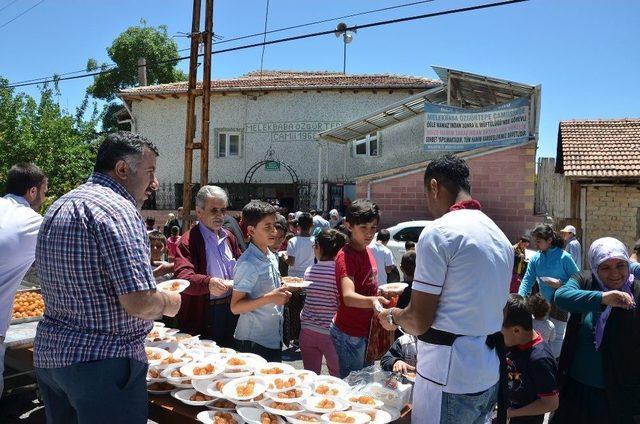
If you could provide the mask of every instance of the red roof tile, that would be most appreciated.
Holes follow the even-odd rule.
[[[561,121],[559,126],[558,141],[558,171],[569,177],[623,178],[640,177],[640,119],[608,119],[606,120],[583,120]]]
[[[282,71],[263,71],[261,76],[259,71],[254,71],[233,79],[212,80],[211,85],[213,91],[287,90],[320,89],[414,89],[423,90],[442,85],[440,81],[419,77],[383,74],[367,75],[352,75],[330,72]],[[119,92],[123,97],[139,95],[168,94],[185,94],[189,83],[185,82],[130,88]],[[203,83],[197,82],[197,88],[201,88]]]

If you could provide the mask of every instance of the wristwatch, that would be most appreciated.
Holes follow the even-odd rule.
[[[392,311],[394,310],[391,310],[387,316],[386,318],[388,323],[395,326],[397,326],[399,325],[395,322]]]

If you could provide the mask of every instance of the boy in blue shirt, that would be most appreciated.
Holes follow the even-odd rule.
[[[559,399],[557,385],[557,365],[551,348],[533,328],[533,318],[524,298],[516,294],[511,294],[504,309],[504,320],[502,328],[502,332],[507,350],[506,361],[507,365],[508,393],[509,408],[507,414],[511,424],[542,424],[544,420],[544,414],[553,411],[558,407]]]
[[[291,293],[281,286],[280,275],[278,268],[278,260],[269,248],[274,242],[277,236],[276,219],[276,209],[266,202],[254,200],[250,202],[243,208],[242,219],[250,237],[250,243],[247,249],[238,260],[234,273],[234,287],[230,305],[232,313],[240,315],[234,336],[237,350],[257,354],[270,362],[280,362],[282,358],[281,342],[282,338],[283,305],[289,301]]]

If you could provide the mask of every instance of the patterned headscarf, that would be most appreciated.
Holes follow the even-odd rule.
[[[629,258],[626,247],[623,243],[616,239],[611,237],[604,237],[594,241],[590,247],[589,252],[589,262],[592,273],[600,288],[604,292],[612,290],[605,285],[598,275],[598,268],[601,264],[610,259],[618,259],[623,260],[629,263]],[[607,320],[611,312],[611,306],[608,306],[601,314],[595,329],[595,345],[597,351],[602,341]],[[634,280],[634,274],[629,271],[629,278],[620,290],[632,295],[631,286]]]

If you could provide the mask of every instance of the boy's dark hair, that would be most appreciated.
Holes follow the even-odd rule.
[[[42,170],[36,165],[32,163],[19,163],[12,166],[8,171],[5,189],[6,194],[12,194],[18,196],[23,196],[33,187],[39,188],[45,181],[46,177]]]
[[[151,226],[155,225],[156,220],[155,219],[154,217],[147,217],[145,220],[145,222],[146,224]]]
[[[148,235],[150,242],[157,241],[161,241],[166,247],[166,240],[167,242],[165,235],[161,232],[157,230],[153,230],[155,231],[151,231]]]
[[[405,244],[405,250],[408,251],[414,249],[416,245],[415,242],[411,241],[406,241]]]
[[[314,209],[313,209],[309,211],[309,214],[313,216],[318,214],[318,211]]]
[[[379,207],[374,203],[367,199],[356,199],[351,203],[347,209],[345,218],[348,223],[352,225],[357,225],[366,224],[375,221],[379,221]]]
[[[386,229],[382,229],[378,231],[377,236],[377,241],[384,242],[388,242],[390,239],[390,232]]]
[[[322,260],[333,260],[338,252],[347,242],[347,238],[345,235],[334,229],[322,229],[315,237],[314,242],[320,248]]]
[[[151,150],[157,156],[159,155],[157,147],[150,141],[141,135],[136,133],[125,131],[118,131],[108,135],[98,148],[94,170],[96,172],[105,172],[112,171],[118,161],[127,159],[132,156],[138,156],[142,155],[145,147]]]
[[[298,218],[298,222],[302,231],[306,232],[310,230],[310,229],[313,225],[313,219],[311,214],[306,212],[303,212]]]
[[[424,176],[424,182],[427,187],[430,180],[435,179],[440,184],[444,186],[452,195],[456,195],[461,191],[471,194],[471,189],[469,181],[470,172],[467,163],[462,159],[451,154],[447,154],[430,161],[426,168]]]
[[[285,237],[285,241],[288,242],[291,238],[295,237],[295,234],[293,233],[289,232],[287,233],[286,233]]]
[[[416,264],[416,252],[413,250],[407,252],[402,256],[401,261],[400,267],[404,275],[413,277],[415,272]]]
[[[536,293],[528,297],[527,301],[528,309],[535,319],[541,320],[545,318],[548,314],[550,310],[550,304],[540,293]]]
[[[519,242],[530,242],[530,237],[527,235],[522,235],[519,240]]]
[[[244,207],[242,211],[242,219],[245,225],[254,227],[267,216],[271,215],[275,215],[277,212],[274,206],[266,202],[259,200],[252,200],[246,205]]]
[[[297,219],[292,219],[294,220],[289,221],[289,225],[293,225],[295,227],[299,227],[299,223]]]
[[[539,239],[547,240],[551,239],[551,246],[560,248],[564,247],[564,241],[560,235],[556,232],[553,229],[550,225],[546,224],[542,224],[537,226],[531,231],[531,235]]]
[[[640,254],[640,238],[639,241],[638,239],[634,245],[633,250],[636,254]]]
[[[173,226],[171,229],[171,235],[174,236],[178,236],[179,234],[180,228],[177,226]]]
[[[517,294],[511,294],[504,309],[504,315],[503,328],[511,328],[518,325],[528,331],[533,330],[533,319],[530,311],[524,298]]]

